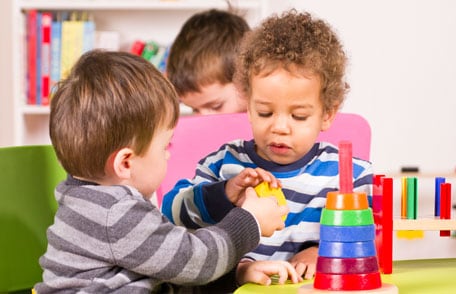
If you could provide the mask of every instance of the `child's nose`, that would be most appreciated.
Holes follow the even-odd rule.
[[[290,128],[289,127],[289,122],[287,117],[279,115],[280,116],[276,116],[273,122],[273,126],[272,128],[273,132],[282,133],[289,133]]]

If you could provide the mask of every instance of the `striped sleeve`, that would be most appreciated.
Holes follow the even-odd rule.
[[[208,155],[199,162],[196,168],[195,177],[192,179],[182,179],[164,196],[161,209],[163,214],[172,222],[177,225],[181,225],[194,229],[211,225],[221,220],[226,213],[234,207],[229,201],[226,196],[224,188],[226,180],[237,174],[251,163],[243,161],[243,158],[248,158],[241,147],[243,140],[237,140],[232,142],[225,144],[217,151]]]

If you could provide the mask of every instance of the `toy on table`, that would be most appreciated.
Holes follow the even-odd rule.
[[[375,228],[372,210],[369,206],[366,194],[353,192],[352,169],[353,171],[351,142],[342,141],[339,145],[339,181],[340,187],[339,191],[329,192],[327,196],[326,204],[322,211],[320,223],[320,241],[315,278],[313,285],[305,285],[299,289],[299,293],[324,293],[336,291],[339,293],[359,291],[373,293],[399,293],[395,285],[382,284],[376,252],[375,237]]]
[[[445,182],[445,178],[441,177],[435,177],[435,217],[442,219],[451,219],[451,184]],[[447,237],[451,236],[451,230],[440,230],[440,237]]]
[[[277,199],[279,206],[283,206],[287,205],[285,196],[284,195],[281,189],[282,188],[271,188],[268,182],[263,182],[259,184],[254,188],[256,192],[259,197],[266,197],[273,196]],[[282,217],[284,221],[286,219],[286,215]]]
[[[382,175],[374,175],[373,186],[372,205],[374,220],[375,225],[376,223],[376,247],[378,260],[381,274],[392,274],[392,249],[393,227],[393,213],[392,209],[393,203],[393,179]]]
[[[413,177],[402,177],[401,210],[401,219],[394,219],[394,228],[397,232],[397,237],[409,239],[420,238],[424,237],[424,230],[440,230],[440,237],[451,237],[451,232],[456,226],[456,222],[451,219],[451,183],[446,183],[446,179],[443,177],[435,177],[435,195],[434,218],[418,218],[417,213],[417,179]]]
[[[418,203],[418,180],[416,177],[412,177],[404,176],[401,180],[401,219],[417,219]],[[424,238],[424,230],[398,230],[396,236],[400,239],[420,239]]]
[[[440,231],[440,236],[444,237],[448,237],[452,230],[456,230],[456,220],[451,218],[451,183],[446,183],[445,178],[439,177],[435,177],[435,214],[433,218],[407,217],[407,210],[407,177],[402,177],[401,182],[402,186],[401,193],[401,211],[400,216],[393,219],[393,178],[382,175],[374,175],[373,198],[373,203],[374,221],[376,225],[376,242],[380,271],[384,274],[391,274],[393,270],[393,257],[392,253],[393,247],[393,231],[397,231],[397,236],[402,237],[407,236],[407,238],[423,235],[423,231]],[[414,192],[411,197],[415,197]]]

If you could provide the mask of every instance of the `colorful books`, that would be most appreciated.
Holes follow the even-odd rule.
[[[53,12],[32,9],[26,12],[26,35],[27,69],[26,73],[27,89],[27,99],[26,103],[30,105],[49,105],[52,94],[52,90],[61,78],[65,78],[78,58],[85,52],[93,49],[95,40],[95,23],[87,13],[59,11]]]
[[[140,40],[136,40],[132,45],[130,49],[130,53],[140,56],[141,56],[145,46],[145,42],[144,42]]]
[[[36,91],[35,89],[36,95],[36,103],[37,105],[41,105],[42,88],[41,85],[42,82],[41,77],[41,57],[42,35],[41,27],[42,27],[41,21],[42,17],[42,13],[38,12],[36,16],[36,49],[35,55],[36,65]]]
[[[49,105],[59,81],[67,77],[72,67],[82,54],[95,48],[113,51],[121,50],[120,45],[120,34],[115,31],[104,30],[96,32],[96,25],[92,15],[82,11],[41,11],[34,9],[24,11],[26,22],[26,43],[25,47],[26,57],[26,105]],[[129,51],[134,54],[141,56],[150,62],[161,71],[165,71],[167,56],[169,52],[169,46],[163,46],[152,40],[147,41],[137,40],[132,45]]]
[[[69,20],[63,20],[62,25],[62,33],[61,56],[61,62],[60,71],[62,79],[67,77],[72,67],[83,51],[83,42],[84,24],[82,20],[78,20],[77,12],[72,12]]]
[[[151,41],[145,42],[141,40],[136,40],[132,45],[130,49],[130,53],[135,54],[141,56],[145,59],[152,63],[156,68],[162,72],[165,72],[166,68],[166,62],[168,57],[170,46],[162,46],[155,42]]]
[[[51,52],[51,32],[52,14],[49,12],[43,12],[41,15],[41,105],[49,105],[50,81],[50,74]]]
[[[88,52],[94,48],[95,38],[95,24],[91,16],[84,12],[81,17],[80,21],[84,22],[83,23],[82,53]]]
[[[59,13],[54,13],[53,20],[51,26],[51,51],[50,56],[51,54],[50,71],[50,83],[49,87],[50,93],[50,98],[55,89],[55,86],[60,79],[60,75],[61,41],[61,30],[62,24],[61,20],[62,15]]]
[[[36,104],[36,79],[37,81],[36,73],[37,69],[36,65],[37,29],[37,16],[38,12],[35,10],[29,10],[26,15],[27,27],[26,33],[27,43],[27,69],[26,78],[28,87],[27,88],[27,104]]]

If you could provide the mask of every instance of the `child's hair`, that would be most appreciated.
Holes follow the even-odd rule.
[[[104,169],[110,155],[121,148],[128,147],[132,148],[136,154],[141,155],[146,151],[158,128],[175,128],[179,114],[178,97],[171,83],[149,62],[138,56],[123,52],[110,52],[95,50],[83,55],[73,67],[68,77],[57,85],[57,89],[51,101],[50,124],[50,137],[58,158],[65,170],[72,175],[92,179],[99,179],[104,176]]]
[[[199,92],[202,87],[217,82],[223,85],[232,82],[237,48],[243,36],[250,28],[248,24],[244,18],[230,11],[224,11],[212,9],[194,15],[186,21],[171,47],[167,62],[166,75],[175,87],[177,92],[181,96],[190,92]]]
[[[254,75],[267,75],[276,69],[281,68],[302,74],[315,74],[321,79],[321,100],[325,112],[337,111],[342,104],[349,87],[344,78],[347,58],[339,39],[328,24],[322,20],[315,19],[308,13],[299,13],[293,9],[284,13],[280,16],[274,15],[268,18],[256,29],[246,34],[240,47],[240,52],[236,61],[236,69],[234,81],[242,96],[249,98],[251,94],[251,80]]]

